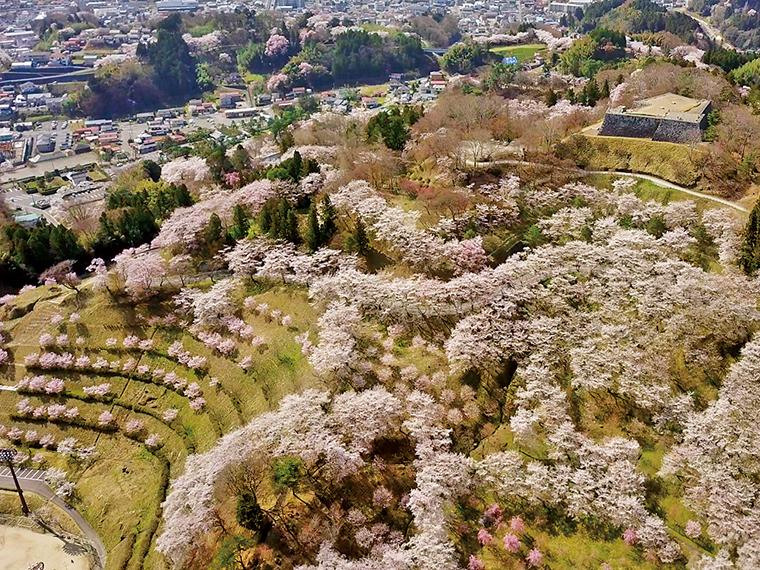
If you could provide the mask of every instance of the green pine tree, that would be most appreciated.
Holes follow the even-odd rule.
[[[233,221],[232,228],[230,231],[230,236],[235,240],[241,239],[247,235],[250,224],[248,217],[241,205],[237,204],[233,210]]]
[[[361,255],[365,257],[369,250],[369,240],[367,235],[365,226],[362,219],[360,217],[356,223],[353,231],[350,237],[350,242],[351,248]]]
[[[323,210],[321,226],[321,243],[324,244],[328,242],[337,231],[337,214],[328,195],[324,197],[323,204]]]
[[[309,252],[315,252],[322,244],[322,235],[316,208],[313,201],[309,208],[308,217],[308,225],[305,234],[305,241]]]
[[[206,228],[205,233],[206,243],[211,244],[219,242],[222,236],[222,224],[221,220],[218,215],[214,213],[210,216],[209,222]]]
[[[605,79],[601,90],[601,97],[599,98],[603,99],[608,98],[610,95],[610,87],[608,79]]]
[[[301,240],[299,238],[297,217],[296,213],[291,209],[289,209],[286,217],[285,232],[284,239],[293,243],[297,243]]]
[[[760,265],[760,199],[755,204],[750,214],[749,219],[744,229],[742,239],[741,252],[739,260],[739,265],[746,275],[755,275]]]
[[[259,228],[263,234],[269,234],[272,228],[272,214],[270,205],[267,201],[263,206],[259,216]]]

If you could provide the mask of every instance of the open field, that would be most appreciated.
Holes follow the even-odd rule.
[[[492,48],[490,51],[498,54],[504,57],[516,57],[519,63],[522,63],[533,60],[536,54],[544,52],[546,49],[546,44],[525,44],[527,45],[505,46]]]

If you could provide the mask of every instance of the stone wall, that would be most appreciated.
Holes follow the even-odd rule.
[[[599,135],[604,136],[615,136],[652,139],[659,125],[659,119],[654,117],[627,115],[616,113],[606,113]]]
[[[649,139],[654,141],[680,143],[688,143],[701,140],[701,124],[672,119],[656,117],[631,115],[611,112],[606,114],[599,132],[599,136],[627,137]]]
[[[702,132],[699,124],[667,119],[662,119],[651,140],[656,141],[682,143],[688,143],[699,142],[702,137]]]

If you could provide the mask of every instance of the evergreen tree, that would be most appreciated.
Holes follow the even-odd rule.
[[[610,95],[610,87],[608,79],[605,79],[601,90],[601,94],[600,98],[603,99],[608,98]]]
[[[369,240],[367,235],[365,226],[362,219],[360,217],[356,223],[353,231],[347,240],[350,249],[364,256],[369,252]]]
[[[317,210],[313,201],[309,208],[308,217],[308,225],[305,234],[305,240],[308,250],[313,253],[315,251],[322,245],[322,234],[317,214]]]
[[[321,243],[324,244],[328,242],[337,231],[337,226],[336,222],[337,218],[337,214],[328,194],[326,195],[323,201],[323,211],[321,229]]]
[[[755,204],[750,214],[749,219],[743,231],[741,250],[739,264],[742,270],[748,275],[755,275],[760,265],[760,199]]]
[[[160,165],[158,165],[155,161],[148,159],[142,161],[142,170],[146,178],[150,179],[154,182],[159,182],[162,170]]]
[[[256,497],[253,493],[245,491],[238,496],[236,512],[236,517],[239,524],[243,527],[254,532],[258,532],[262,530],[266,523],[266,516],[263,510],[258,503]]]
[[[205,239],[207,244],[211,244],[216,243],[220,241],[222,236],[222,224],[221,220],[217,214],[213,213],[210,218],[207,226],[205,232]]]
[[[259,228],[263,234],[269,234],[272,228],[272,215],[271,208],[269,202],[267,202],[263,206],[259,216]]]
[[[302,158],[299,152],[295,151],[293,157],[290,162],[288,166],[288,170],[290,177],[294,182],[298,182],[300,180],[302,173],[302,169],[303,163]]]
[[[272,234],[277,239],[288,239],[287,237],[289,232],[288,223],[288,218],[291,208],[289,202],[283,198],[280,202],[276,217]]]
[[[174,186],[174,199],[176,207],[187,207],[193,205],[194,202],[187,188],[184,184],[178,186]]]
[[[238,173],[243,173],[251,169],[250,157],[247,151],[239,144],[235,149],[230,159],[233,167]]]
[[[299,238],[297,217],[296,213],[290,208],[287,213],[285,227],[285,232],[284,239],[293,243],[297,243],[301,240]]]
[[[233,220],[232,227],[230,231],[230,236],[233,240],[237,240],[241,239],[247,235],[250,224],[248,217],[241,205],[237,204],[233,210]]]

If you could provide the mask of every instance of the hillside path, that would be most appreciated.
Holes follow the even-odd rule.
[[[749,210],[731,201],[694,190],[685,187],[651,175],[623,171],[607,170],[588,170],[576,167],[569,170],[584,174],[600,174],[626,176],[650,181],[660,186],[678,191],[732,208],[743,213],[748,214]],[[467,162],[475,168],[485,168],[496,165],[537,166],[553,166],[547,164],[516,160],[497,160],[495,161],[477,162],[469,161]]]

